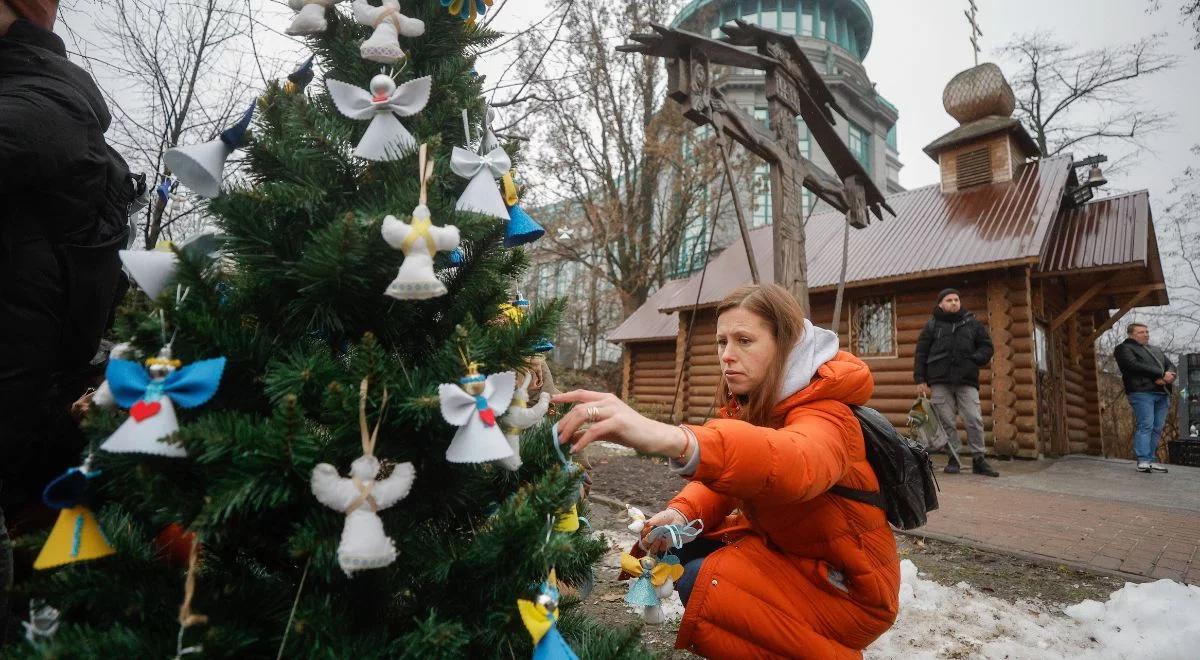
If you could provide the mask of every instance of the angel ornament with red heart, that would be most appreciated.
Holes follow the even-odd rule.
[[[515,373],[511,371],[485,376],[478,371],[479,363],[469,362],[466,376],[460,379],[458,385],[447,383],[439,385],[439,396],[442,415],[449,423],[459,427],[446,453],[447,460],[456,463],[479,463],[509,458],[514,452],[496,418],[507,411],[513,398],[516,381]]]
[[[181,446],[167,441],[179,428],[174,406],[190,408],[204,404],[216,393],[225,364],[225,357],[203,360],[181,368],[180,360],[173,359],[169,344],[161,350],[158,356],[145,360],[145,370],[136,362],[118,359],[110,360],[106,373],[106,379],[112,398],[119,407],[130,409],[130,417],[100,446],[101,450],[114,453],[140,453],[174,457],[187,457],[186,450]]]

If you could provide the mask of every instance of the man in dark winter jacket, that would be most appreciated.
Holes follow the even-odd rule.
[[[107,323],[122,280],[117,249],[124,247],[128,229],[104,213],[113,163],[103,137],[111,116],[95,83],[87,73],[67,60],[63,41],[52,32],[58,0],[0,0],[0,483],[0,520],[7,514],[9,526],[18,525],[23,512],[40,500],[40,491],[51,477],[79,461],[81,439],[69,416],[70,404],[87,388],[83,380]],[[0,575],[1,591],[11,576]]]
[[[1114,356],[1121,372],[1125,391],[1135,414],[1136,426],[1133,436],[1133,446],[1138,471],[1145,473],[1169,471],[1166,467],[1154,462],[1158,441],[1163,429],[1176,376],[1176,367],[1160,348],[1149,345],[1150,335],[1148,326],[1140,323],[1132,323],[1127,328],[1127,339],[1115,348]]]
[[[932,404],[951,445],[950,460],[944,471],[948,473],[959,473],[960,467],[957,456],[961,445],[956,427],[956,417],[962,415],[973,457],[972,472],[994,477],[1000,476],[986,461],[979,393],[979,368],[988,364],[995,350],[985,326],[976,319],[972,313],[962,309],[959,291],[950,287],[940,292],[932,315],[919,336],[914,358],[914,378],[921,394],[928,396],[932,393]]]

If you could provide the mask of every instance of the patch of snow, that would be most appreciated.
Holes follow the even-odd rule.
[[[1039,602],[1024,601],[1010,602],[979,592],[963,581],[950,588],[921,578],[915,564],[906,559],[901,562],[900,613],[895,625],[864,652],[867,659],[903,658],[928,659],[950,657],[1069,659],[1074,660],[1097,659],[1132,660],[1136,658],[1175,659],[1194,658],[1200,645],[1200,588],[1166,580],[1143,584],[1128,583],[1103,603],[1087,600],[1061,611]]]

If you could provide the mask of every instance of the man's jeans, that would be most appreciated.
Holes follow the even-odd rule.
[[[1162,433],[1169,407],[1170,400],[1167,394],[1159,392],[1134,392],[1127,395],[1135,416],[1135,429],[1133,435],[1133,451],[1138,462],[1155,462],[1158,440]]]
[[[954,386],[943,384],[933,384],[931,402],[956,457],[961,449],[961,442],[956,427],[956,416],[961,415],[967,432],[968,441],[972,454],[976,456],[983,456],[985,451],[982,416],[978,389],[969,385]]]
[[[682,602],[686,606],[691,592],[702,566],[704,559],[713,552],[726,546],[723,542],[711,539],[700,538],[685,544],[674,553],[684,568],[684,573],[676,583],[675,586]]]

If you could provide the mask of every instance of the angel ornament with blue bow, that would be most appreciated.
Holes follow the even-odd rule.
[[[165,441],[179,429],[174,406],[193,408],[205,403],[216,393],[225,364],[225,358],[221,357],[199,361],[182,368],[180,361],[173,358],[169,344],[159,352],[158,356],[145,361],[145,369],[135,362],[120,359],[110,360],[106,372],[106,381],[113,400],[121,407],[129,409],[130,417],[100,446],[101,450],[113,453],[141,453],[172,457],[187,457],[187,452],[182,446]]]
[[[397,299],[427,299],[443,295],[448,292],[443,282],[434,274],[433,257],[437,252],[456,249],[460,241],[460,234],[457,228],[451,225],[440,227],[433,226],[430,211],[427,205],[427,184],[432,172],[433,162],[426,163],[426,145],[422,144],[419,151],[419,164],[421,183],[419,203],[412,213],[411,223],[404,223],[391,215],[385,216],[382,227],[382,236],[387,243],[404,254],[404,260],[396,277],[385,290],[384,294]]]
[[[542,392],[536,404],[530,407],[528,390],[532,379],[532,373],[524,372],[522,381],[514,393],[512,402],[506,414],[501,420],[502,427],[513,453],[510,457],[498,460],[496,464],[510,471],[516,471],[522,464],[520,453],[520,436],[523,431],[539,423],[548,412],[551,396],[548,392]]]
[[[478,371],[479,363],[468,362],[467,375],[460,379],[458,385],[446,383],[439,386],[439,396],[442,415],[449,423],[459,427],[446,453],[446,460],[455,463],[479,463],[506,459],[512,456],[513,452],[498,421],[498,417],[506,412],[514,396],[516,377],[512,371],[485,376]]]
[[[415,139],[396,116],[410,116],[422,110],[426,105],[430,95],[432,79],[427,76],[408,81],[398,86],[390,75],[378,74],[371,79],[368,91],[337,80],[329,79],[326,83],[330,96],[340,112],[350,119],[370,120],[370,124],[353,152],[355,156],[368,160],[377,161],[399,160],[418,146]]]
[[[512,167],[511,160],[502,147],[497,146],[482,155],[460,147],[453,147],[451,162],[452,172],[470,181],[456,203],[455,210],[476,213],[508,221],[510,216],[509,211],[496,179],[503,177]]]

